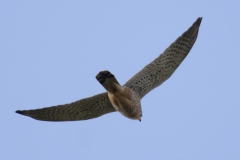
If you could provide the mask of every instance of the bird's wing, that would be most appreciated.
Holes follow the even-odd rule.
[[[116,111],[109,100],[108,97],[107,92],[100,94],[71,103],[67,104],[49,107],[40,109],[30,110],[19,110],[15,112],[30,117],[31,117],[38,120],[47,121],[70,121],[81,120],[85,120],[98,117],[105,114]]]
[[[189,53],[197,38],[198,32],[201,22],[202,18],[200,17],[195,21],[189,29],[185,32],[174,42],[158,57],[130,79],[130,80],[126,82],[125,86],[129,87],[137,93],[138,93],[139,97],[142,98],[149,92],[155,88],[160,85],[171,76],[187,55]]]

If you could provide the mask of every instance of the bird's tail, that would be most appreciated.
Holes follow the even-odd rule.
[[[106,70],[104,71],[99,72],[96,76],[96,78],[99,82],[108,92],[113,93],[115,89],[114,84],[116,84],[120,85],[114,75],[110,72]]]

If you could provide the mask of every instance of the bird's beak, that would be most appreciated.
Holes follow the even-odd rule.
[[[138,120],[141,122],[141,119]]]

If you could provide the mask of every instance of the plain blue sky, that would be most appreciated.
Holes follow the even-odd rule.
[[[86,1],[76,0],[66,1],[60,0],[56,1],[16,1],[0,0],[0,96],[0,121],[1,131],[0,142],[0,160],[12,160],[16,159],[33,160],[75,160],[79,159],[86,160],[106,159],[113,160],[153,159],[174,160],[240,160],[240,154],[240,27],[240,2],[234,1],[142,1],[111,1],[98,0]],[[64,122],[47,122],[39,121],[14,113],[19,109],[32,109],[67,103],[91,96],[105,91],[103,87],[96,81],[95,76],[99,71],[107,69],[115,74],[119,82],[123,84],[136,73],[160,54],[201,15],[203,19],[198,38],[190,53],[170,79],[147,95],[142,100],[143,113],[142,122],[127,119],[117,112],[105,115],[96,119],[86,121]]]

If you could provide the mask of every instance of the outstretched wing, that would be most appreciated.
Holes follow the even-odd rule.
[[[82,99],[78,101],[72,103],[61,105],[44,108],[32,110],[19,110],[15,112],[38,120],[49,121],[70,121],[81,120],[85,120],[98,117],[105,114],[116,111],[109,100],[108,97],[107,92],[93,96],[89,98]]]
[[[139,72],[135,75],[128,81],[126,82],[125,86],[129,87],[137,93],[138,93],[139,97],[142,98],[149,92],[155,88],[160,85],[172,75],[177,68],[189,53],[197,38],[198,32],[201,22],[202,18],[200,16],[193,24],[189,29],[185,32],[174,42],[157,58],[152,62],[146,66]]]

